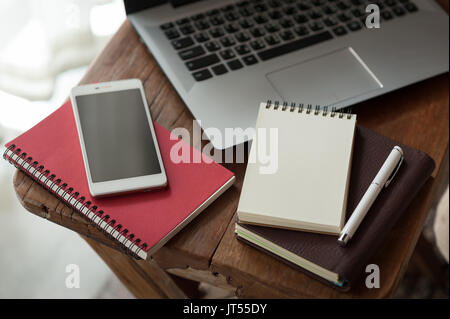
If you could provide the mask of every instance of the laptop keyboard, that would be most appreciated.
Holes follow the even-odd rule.
[[[387,21],[418,11],[417,6],[410,0],[248,0],[225,6],[161,25],[160,27],[196,81],[203,81],[220,75],[265,61],[338,37],[361,30],[365,27],[366,14],[365,9],[368,4],[377,4],[380,9],[381,21]]]

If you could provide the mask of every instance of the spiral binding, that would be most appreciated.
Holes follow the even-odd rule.
[[[3,154],[3,158],[16,167],[26,173],[45,188],[49,190],[65,203],[79,212],[89,220],[94,222],[99,230],[107,236],[119,242],[123,248],[124,252],[138,259],[145,259],[146,254],[144,250],[146,249],[147,243],[141,243],[141,239],[135,237],[135,235],[125,228],[119,223],[101,210],[97,211],[98,207],[94,205],[83,196],[82,196],[66,183],[63,183],[61,179],[56,179],[56,174],[49,174],[52,172],[41,165],[30,156],[19,148],[12,144],[7,148]]]
[[[313,104],[307,104],[306,106],[302,103],[297,104],[293,102],[289,103],[284,101],[280,106],[280,101],[274,101],[274,104],[270,99],[266,103],[266,109],[273,107],[274,110],[278,110],[285,111],[289,109],[290,112],[294,112],[297,108],[297,113],[301,113],[318,115],[321,113],[322,116],[326,116],[335,117],[336,115],[341,119],[345,117],[348,119],[351,119],[353,115],[350,108],[347,112],[339,111],[334,107],[332,107],[331,111],[328,110],[328,106],[324,106],[316,105],[313,110]]]

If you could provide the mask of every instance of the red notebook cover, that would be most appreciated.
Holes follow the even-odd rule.
[[[100,228],[112,236],[139,257],[146,259],[205,208],[234,182],[234,174],[213,161],[204,162],[203,157],[201,163],[173,163],[170,159],[170,148],[181,140],[177,138],[170,140],[170,132],[155,122],[154,125],[168,181],[168,188],[151,192],[131,194],[105,198],[94,198],[90,195],[72,108],[69,100],[51,115],[6,145],[7,149],[4,157],[63,200],[70,206],[88,218]],[[198,151],[189,145],[191,155]]]

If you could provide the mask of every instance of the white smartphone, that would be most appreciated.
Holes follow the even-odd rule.
[[[92,196],[101,196],[160,188],[167,185],[167,179],[151,117],[146,100],[142,83],[139,79],[126,80],[84,85],[73,88],[71,92],[71,100],[85,167],[90,192]]]

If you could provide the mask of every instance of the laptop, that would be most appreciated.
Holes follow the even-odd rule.
[[[326,106],[340,109],[447,71],[449,67],[449,17],[434,0],[250,0],[246,1],[214,0],[124,0],[128,18],[178,93],[210,139],[216,149],[225,149],[237,143],[235,139],[219,138],[209,132],[219,132],[224,136],[226,129],[254,127],[260,101],[276,100]],[[366,22],[368,4],[376,4],[379,9],[379,28],[369,28]],[[243,140],[250,140],[253,136],[247,136]]]

